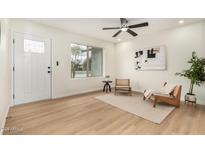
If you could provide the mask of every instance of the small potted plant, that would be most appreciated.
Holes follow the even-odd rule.
[[[185,101],[194,102],[196,102],[196,96],[193,92],[194,85],[200,86],[205,80],[205,58],[201,58],[197,57],[196,52],[192,52],[192,56],[190,60],[187,62],[191,65],[189,69],[185,70],[184,70],[180,73],[176,73],[176,75],[177,75],[188,78],[190,81],[190,86],[189,91],[185,96]]]

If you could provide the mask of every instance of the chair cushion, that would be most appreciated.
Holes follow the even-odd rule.
[[[176,85],[174,84],[167,83],[165,86],[161,87],[161,90],[160,88],[159,93],[163,94],[168,95],[173,92],[174,88],[175,90]]]
[[[175,97],[169,94],[165,94],[157,93],[152,94],[154,95],[161,96],[170,98],[174,98]]]
[[[129,88],[129,86],[121,86],[117,85],[116,87],[121,88]]]
[[[131,87],[127,86],[116,86],[115,88],[118,90],[131,90]]]

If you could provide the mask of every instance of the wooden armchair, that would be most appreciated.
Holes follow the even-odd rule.
[[[115,82],[115,96],[117,92],[127,92],[131,97],[132,93],[130,85],[130,79],[116,79]]]
[[[170,93],[170,95],[157,94],[153,94],[153,107],[156,107],[156,104],[159,102],[157,101],[162,101],[175,106],[178,107],[180,106],[180,102],[181,92],[182,87],[181,85],[177,85],[173,91],[174,92]]]

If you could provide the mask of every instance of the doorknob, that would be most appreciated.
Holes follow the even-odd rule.
[[[48,71],[48,73],[51,73],[51,71]]]
[[[48,70],[49,69],[52,67],[48,66]]]

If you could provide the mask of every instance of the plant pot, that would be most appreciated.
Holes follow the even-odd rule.
[[[196,103],[196,99],[197,99],[195,94],[193,94],[187,93],[185,96],[185,102],[189,102]]]

